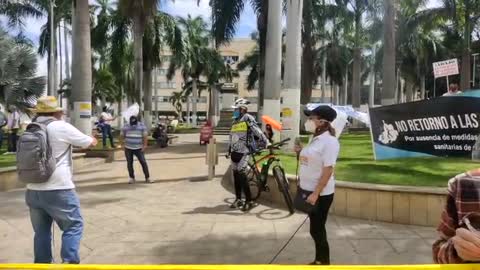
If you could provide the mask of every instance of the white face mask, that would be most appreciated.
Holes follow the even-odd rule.
[[[310,133],[315,133],[316,129],[316,126],[313,120],[310,119],[305,122],[305,130]]]

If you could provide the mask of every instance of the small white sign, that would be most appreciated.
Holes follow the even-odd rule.
[[[456,58],[452,59],[433,63],[434,77],[437,78],[460,74],[459,73],[458,62]]]

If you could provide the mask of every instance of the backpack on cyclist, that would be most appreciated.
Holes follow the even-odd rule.
[[[26,130],[19,138],[17,146],[17,151],[16,155],[18,180],[26,184],[33,183],[46,183],[55,170],[57,161],[52,154],[52,150],[49,144],[47,130],[47,125],[56,120],[50,119],[43,122],[33,122],[27,126]]]

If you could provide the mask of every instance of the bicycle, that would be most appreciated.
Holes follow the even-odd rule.
[[[290,214],[294,214],[294,209],[292,197],[289,190],[289,183],[282,166],[280,160],[277,156],[274,151],[285,145],[290,139],[290,137],[277,143],[270,145],[267,149],[263,149],[250,153],[251,159],[248,164],[249,170],[247,173],[247,177],[253,200],[257,200],[260,196],[262,192],[269,192],[270,190],[267,181],[268,179],[270,167],[272,167],[272,172],[280,192],[281,192],[287,205]],[[257,160],[256,156],[267,150],[269,151],[267,155]]]

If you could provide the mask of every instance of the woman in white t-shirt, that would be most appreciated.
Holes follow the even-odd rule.
[[[339,143],[335,135],[335,130],[330,123],[335,120],[337,115],[335,110],[328,106],[320,106],[312,110],[305,110],[308,119],[305,125],[306,131],[314,134],[312,142],[302,149],[300,146],[296,146],[295,150],[299,155],[300,162],[299,175],[299,189],[303,190],[311,194],[307,197],[307,202],[315,206],[313,211],[309,214],[310,224],[310,233],[315,243],[315,248],[316,252],[315,259],[312,265],[330,265],[329,248],[326,231],[326,223],[330,207],[333,201],[335,185],[334,170],[339,151]]]

